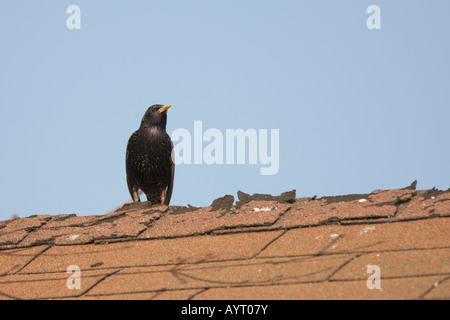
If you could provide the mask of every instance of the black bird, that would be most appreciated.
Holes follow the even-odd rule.
[[[134,202],[140,202],[138,190],[140,189],[147,195],[147,200],[153,204],[164,204],[169,205],[172,193],[174,176],[174,164],[172,157],[173,144],[169,136],[166,132],[167,111],[172,105],[161,105],[157,104],[149,107],[142,119],[142,121],[139,129],[133,133],[129,139],[126,152],[126,168],[128,189]]]

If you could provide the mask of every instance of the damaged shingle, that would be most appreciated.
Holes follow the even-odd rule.
[[[416,190],[417,184],[417,180],[416,180],[412,182],[410,186],[403,188],[405,190]]]
[[[226,195],[222,197],[214,200],[211,205],[211,211],[223,210],[228,211],[232,208],[234,201],[234,196],[230,195]]]
[[[353,201],[358,200],[358,201],[362,199],[368,199],[369,195],[370,194],[351,194],[349,195],[331,196],[327,196],[317,199],[320,200],[325,200],[326,204],[330,204],[344,202],[349,202]]]
[[[274,201],[279,202],[294,203],[295,201],[296,194],[296,190],[292,190],[292,191],[285,192],[283,193],[279,196],[273,196],[269,194],[256,194],[250,195],[241,191],[238,191],[237,193],[239,200],[236,204],[236,208],[239,208],[244,204],[248,203],[252,201]]]
[[[188,204],[186,207],[182,206],[171,206],[170,209],[170,214],[174,214],[174,215],[178,214],[182,214],[194,211],[200,208],[196,207],[195,207]]]
[[[450,193],[450,189],[449,189],[445,191],[440,190],[433,187],[432,189],[428,190],[425,191],[422,195],[423,198],[426,199],[433,199],[441,195],[446,193]]]

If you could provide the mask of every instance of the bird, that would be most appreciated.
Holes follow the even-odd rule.
[[[143,191],[151,205],[160,204],[169,205],[172,194],[174,179],[174,162],[172,157],[173,147],[173,143],[166,131],[167,117],[167,111],[172,105],[166,105],[156,104],[149,107],[143,117],[139,129],[134,132],[129,138],[126,151],[126,173],[128,189],[132,198],[133,202],[140,202],[139,189]]]

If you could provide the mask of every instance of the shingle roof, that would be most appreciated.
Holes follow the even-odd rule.
[[[41,215],[0,221],[0,299],[41,299],[52,298],[105,299],[362,299],[449,299],[450,293],[450,190],[415,190],[414,182],[409,188],[388,190],[376,190],[369,194],[316,198],[295,198],[295,191],[287,192],[277,197],[266,195],[249,195],[238,191],[238,201],[234,204],[234,197],[229,195],[215,200],[210,206],[202,208],[173,206],[149,206],[144,203],[126,205],[103,216]],[[369,264],[378,266],[381,273],[381,290],[367,288]],[[68,266],[79,266],[81,289],[68,289]]]

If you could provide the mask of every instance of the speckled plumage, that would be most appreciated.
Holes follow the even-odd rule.
[[[128,188],[134,202],[140,202],[138,191],[140,189],[146,194],[147,200],[154,204],[164,204],[169,205],[172,193],[174,174],[174,164],[171,157],[173,148],[173,144],[169,136],[166,132],[167,114],[167,109],[171,106],[153,105],[146,112],[142,120],[140,128],[131,135],[128,142],[126,154],[126,168]]]

